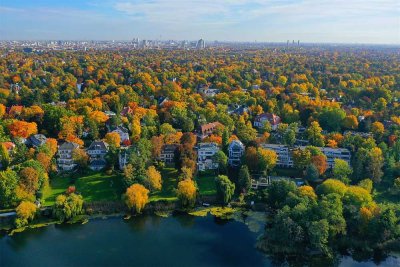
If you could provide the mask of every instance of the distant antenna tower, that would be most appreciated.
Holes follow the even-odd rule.
[[[300,41],[298,39],[298,47],[300,45]]]
[[[289,46],[289,40],[287,40],[287,49]]]
[[[292,44],[295,44],[295,41],[293,39]]]

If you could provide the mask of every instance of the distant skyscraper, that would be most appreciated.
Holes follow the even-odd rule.
[[[202,39],[201,39],[197,42],[196,47],[198,49],[204,49],[205,47],[205,41]]]

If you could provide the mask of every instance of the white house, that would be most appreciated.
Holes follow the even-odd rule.
[[[118,126],[111,132],[117,132],[120,137],[120,142],[123,143],[125,141],[129,141],[129,134],[128,129],[122,126]]]
[[[93,142],[92,142],[88,149],[86,151],[90,158],[89,168],[93,170],[100,170],[104,168],[107,164],[105,157],[108,151],[108,145],[106,142],[102,141],[95,141]]]
[[[198,170],[201,171],[217,169],[218,167],[218,163],[213,161],[213,157],[219,150],[219,146],[215,143],[200,143],[198,147],[197,153],[198,157],[197,158],[197,162]]]
[[[79,148],[79,145],[75,143],[71,142],[64,142],[63,144],[58,147],[58,157],[57,161],[59,169],[65,171],[69,171],[73,170],[76,166],[77,165],[74,161],[72,157],[72,154],[74,150]]]
[[[167,145],[163,145],[160,155],[159,160],[167,164],[168,163],[173,163],[175,158],[175,154],[179,146],[178,144],[165,144]]]
[[[234,140],[229,144],[228,151],[228,161],[229,165],[234,166],[239,166],[241,163],[241,159],[244,153],[245,149],[245,148],[242,142],[238,140]]]

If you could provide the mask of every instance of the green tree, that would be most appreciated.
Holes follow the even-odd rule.
[[[306,169],[306,179],[312,181],[316,181],[319,177],[319,172],[317,168],[314,164],[309,164]]]
[[[4,144],[0,144],[0,159],[1,167],[6,170],[10,163],[10,157],[7,149]]]
[[[214,154],[213,159],[214,162],[218,163],[218,167],[219,173],[224,174],[226,174],[227,170],[228,156],[227,158],[226,154],[221,150]]]
[[[333,174],[336,179],[340,180],[346,184],[348,184],[350,181],[349,177],[352,173],[352,169],[347,162],[341,159],[335,159],[334,161]]]
[[[16,191],[18,183],[18,177],[16,172],[12,170],[8,169],[5,171],[1,171],[0,174],[0,207],[3,208],[9,208],[15,206],[17,200]]]
[[[238,181],[239,189],[242,191],[246,191],[246,192],[250,189],[251,185],[251,177],[247,165],[242,165],[242,167],[240,169],[238,176]]]
[[[224,175],[219,175],[215,180],[217,190],[217,194],[219,197],[223,202],[225,204],[229,203],[232,198],[234,194],[235,189],[235,185],[234,183],[230,181],[228,177]]]
[[[317,121],[313,121],[310,126],[306,129],[306,133],[307,137],[310,142],[310,144],[316,146],[320,146],[320,147],[324,146],[324,138],[321,132],[322,132],[322,129]]]

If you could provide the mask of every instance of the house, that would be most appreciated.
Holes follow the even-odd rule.
[[[320,148],[322,152],[327,158],[327,163],[330,169],[334,167],[334,160],[337,159],[341,159],[345,161],[349,164],[350,164],[351,154],[349,150],[344,148],[334,148],[326,147],[322,147]]]
[[[272,130],[276,130],[278,126],[281,122],[281,118],[278,116],[274,114],[270,113],[264,113],[255,117],[254,122],[254,127],[261,128],[259,127],[263,127],[267,120],[271,124]]]
[[[288,146],[277,144],[267,144],[265,143],[260,145],[265,149],[268,149],[276,152],[278,159],[277,157],[277,161],[276,165],[280,167],[293,167],[293,161],[291,153],[292,153]]]
[[[179,146],[178,144],[165,144],[167,145],[163,145],[160,155],[159,160],[167,164],[169,163],[173,163],[174,161],[176,152]]]
[[[219,146],[215,143],[200,143],[198,146],[197,153],[198,157],[197,158],[197,166],[199,171],[212,170],[217,169],[218,167],[218,163],[213,161],[213,157],[219,150]]]
[[[134,112],[132,108],[128,107],[124,107],[120,113],[121,116],[127,116],[131,114],[133,114],[133,112]]]
[[[228,164],[235,167],[240,165],[241,163],[241,159],[244,153],[245,148],[242,142],[238,140],[234,140],[229,144],[228,151]]]
[[[119,154],[119,166],[120,170],[123,170],[128,162],[130,157],[130,155],[132,151],[133,150],[128,147],[122,147]]]
[[[216,97],[214,96],[220,92],[220,90],[218,89],[211,88],[205,87],[203,87],[199,89],[198,92],[203,94],[207,97]]]
[[[109,118],[117,115],[116,114],[116,113],[112,111],[106,111],[104,112]]]
[[[245,105],[229,105],[228,110],[228,114],[231,115],[231,114],[242,115],[245,113],[249,113],[249,110],[247,106]]]
[[[102,141],[95,141],[93,142],[92,142],[88,149],[86,151],[90,158],[89,168],[93,170],[100,170],[104,168],[107,164],[105,157],[108,151],[108,145],[106,142]]]
[[[74,150],[79,148],[79,145],[75,143],[71,142],[65,142],[59,146],[58,149],[58,154],[57,152],[58,157],[57,161],[59,170],[65,171],[69,171],[73,170],[76,166],[77,165],[74,161],[72,155],[72,154]]]
[[[45,144],[47,140],[46,136],[45,136],[42,134],[35,134],[30,136],[27,141],[27,144],[32,145],[34,147],[38,147]]]
[[[200,126],[200,127],[198,130],[198,135],[200,139],[203,139],[209,136],[217,129],[223,127],[223,124],[222,124],[218,122],[214,122],[206,124]]]
[[[129,141],[129,133],[128,129],[123,126],[118,126],[113,130],[111,131],[113,132],[117,132],[120,137],[120,142],[122,143],[126,141]]]

